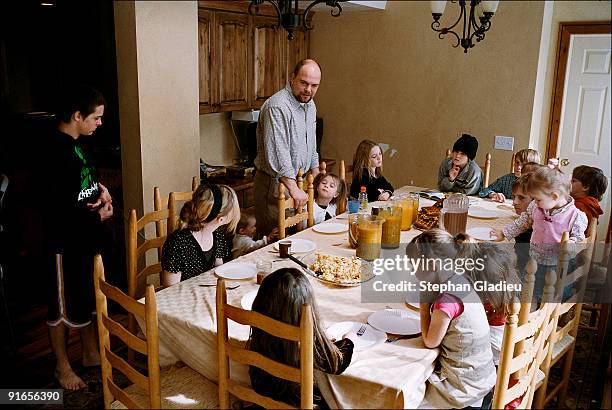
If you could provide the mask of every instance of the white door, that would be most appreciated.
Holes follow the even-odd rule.
[[[571,175],[572,170],[578,165],[587,165],[601,168],[608,179],[608,188],[601,204],[604,214],[600,220],[598,230],[598,241],[604,241],[610,215],[611,165],[611,132],[610,123],[611,99],[610,95],[611,89],[610,63],[611,57],[611,34],[598,35],[571,35],[570,42],[558,139],[557,157],[561,159],[562,170]]]

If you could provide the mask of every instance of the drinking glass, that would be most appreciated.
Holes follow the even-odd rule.
[[[354,199],[351,198],[348,202],[348,213],[350,214],[354,214],[358,212],[359,210],[359,206],[360,204],[358,200]]]
[[[410,199],[411,197],[413,209],[412,214],[412,223],[416,222],[416,221],[418,217],[419,203],[420,197],[418,193],[409,193],[408,195]]]
[[[413,221],[412,219],[413,211],[413,201],[409,194],[405,194],[398,197],[398,201],[400,205],[402,211],[401,228],[402,232],[410,229]]]
[[[256,262],[257,274],[257,284],[261,284],[264,278],[272,272],[272,262],[270,261],[260,260]]]

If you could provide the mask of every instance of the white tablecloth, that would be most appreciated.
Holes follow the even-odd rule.
[[[433,370],[433,365],[438,353],[436,349],[427,349],[420,338],[383,343],[372,348],[354,353],[351,364],[342,375],[317,374],[317,381],[329,404],[342,408],[414,408],[421,402],[425,389],[425,382]],[[165,366],[181,360],[213,382],[218,380],[215,299],[216,287],[201,287],[197,285],[217,281],[212,270],[156,293],[159,327],[160,363]],[[394,308],[407,308],[402,304],[361,303],[360,288],[330,287],[309,276],[314,290],[321,318],[327,325],[342,321],[356,321],[365,323],[369,315],[389,305]],[[319,252],[343,256],[355,255],[355,250],[348,247],[347,233],[331,235],[318,233],[308,229],[293,236],[314,241]],[[513,213],[509,210],[500,210],[497,203],[478,199],[478,206],[499,211],[501,217],[493,220],[468,219],[468,227],[483,226],[501,228],[511,221]],[[239,283],[240,287],[228,291],[228,302],[239,307],[242,296],[258,287],[253,279],[245,281],[227,281],[228,285]],[[271,260],[278,259],[278,254],[271,252],[274,246],[270,245],[235,260],[239,262],[254,262],[261,259]],[[249,328],[230,321],[228,331],[231,339],[244,342],[248,339]],[[231,362],[232,377],[248,383],[247,367]],[[404,244],[421,232],[414,229],[402,233],[401,239]],[[296,267],[292,261],[273,261],[273,270],[286,266]],[[402,187],[397,193],[421,189],[416,187]],[[349,224],[344,215],[332,221]],[[421,206],[432,205],[433,201],[421,199]]]

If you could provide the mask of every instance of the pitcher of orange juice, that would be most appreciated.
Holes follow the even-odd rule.
[[[403,217],[403,210],[398,201],[390,201],[390,206],[385,207],[380,211],[379,216],[385,220],[382,227],[382,248],[395,248],[399,247]]]
[[[370,261],[374,260],[380,257],[382,237],[382,224],[384,223],[384,219],[370,215],[365,215],[358,217],[358,244],[356,252],[356,256],[365,260]]]

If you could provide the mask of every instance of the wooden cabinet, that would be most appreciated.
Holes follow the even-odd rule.
[[[235,13],[216,12],[214,24],[216,37],[213,58],[217,74],[218,96],[218,103],[221,111],[243,110],[249,108],[250,104],[249,87],[251,74],[250,61],[249,26],[249,16]]]
[[[277,20],[269,8],[262,9],[262,15],[250,16],[247,11],[248,2],[230,2],[200,1],[198,13],[199,79],[199,114],[227,111],[251,109],[259,109],[264,101],[284,86],[298,60],[308,57],[308,34],[302,31],[294,32],[295,39],[289,42],[285,29],[276,26]]]
[[[201,114],[213,112],[215,109],[213,106],[217,100],[213,97],[214,89],[213,91],[212,60],[213,32],[212,12],[200,9],[198,12],[198,46],[199,54],[198,58],[199,68],[199,109]]]
[[[277,22],[276,18],[270,17],[260,17],[258,16],[253,18],[252,30],[253,52],[253,61],[254,65],[253,70],[253,108],[260,108],[264,101],[285,85],[284,79],[285,71],[283,65],[283,54],[285,46],[286,36],[286,31],[275,26]]]

